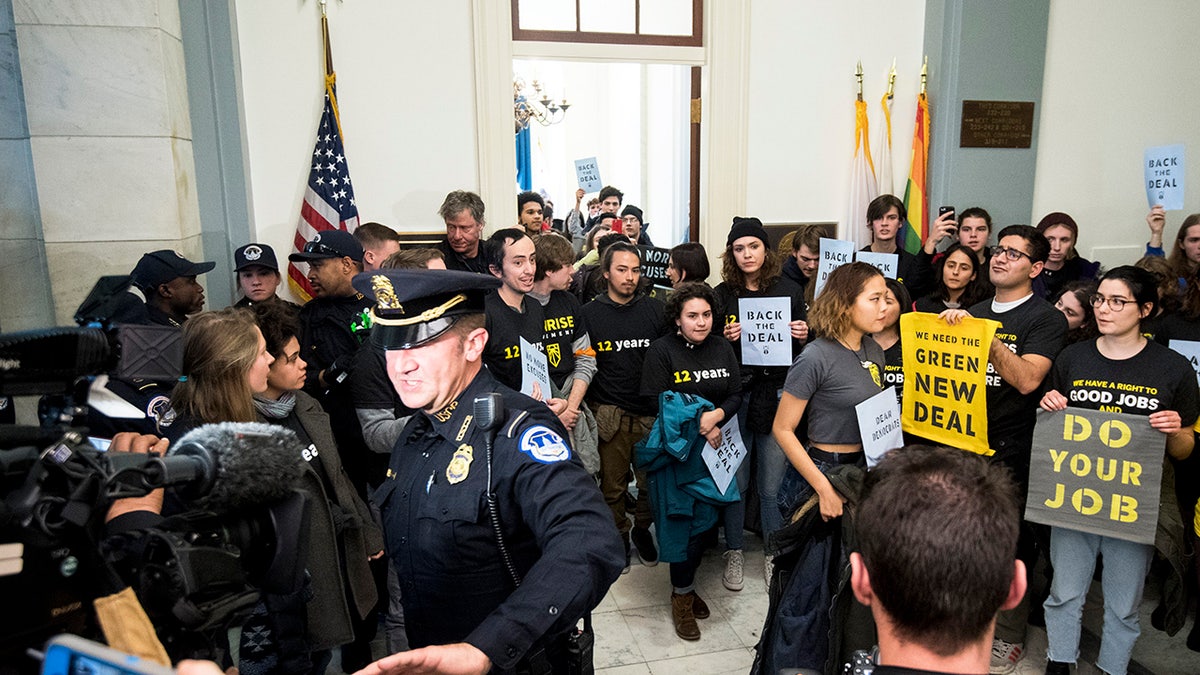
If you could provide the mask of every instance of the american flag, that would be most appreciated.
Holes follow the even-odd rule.
[[[358,224],[358,213],[343,146],[336,98],[335,75],[331,73],[326,78],[326,89],[323,112],[312,157],[312,163],[294,239],[294,252],[302,252],[306,244],[318,232],[335,229],[353,232]],[[312,298],[312,290],[306,277],[307,263],[288,263],[289,284],[295,294],[305,302]]]

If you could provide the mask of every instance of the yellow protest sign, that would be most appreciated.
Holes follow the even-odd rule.
[[[952,327],[933,314],[910,312],[901,316],[900,325],[902,352],[905,375],[902,402],[902,422],[904,431],[937,443],[985,455],[993,454],[988,444],[986,397],[986,379],[989,349],[999,322],[969,317]]]

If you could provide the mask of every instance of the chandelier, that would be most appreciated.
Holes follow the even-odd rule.
[[[549,95],[544,92],[541,84],[535,78],[529,86],[520,76],[514,78],[513,87],[515,134],[527,129],[531,120],[535,121],[545,127],[562,121],[570,105],[564,97],[559,103],[551,99]],[[529,93],[530,85],[533,91]]]

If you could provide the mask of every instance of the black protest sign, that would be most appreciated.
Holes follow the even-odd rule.
[[[1153,429],[1146,416],[1068,408],[1054,413],[1040,413],[1034,435],[1030,466],[1030,477],[1025,516],[1029,521],[1145,544],[1154,544],[1158,516],[1160,485],[1165,447],[1165,435]]]
[[[670,258],[670,250],[663,248],[639,245],[638,252],[641,265],[641,276],[643,280],[647,280],[652,284],[669,287],[672,285],[667,274],[667,269]]]

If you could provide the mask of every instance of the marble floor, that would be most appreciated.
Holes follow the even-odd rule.
[[[595,664],[597,675],[660,675],[685,673],[689,675],[748,674],[769,602],[763,580],[763,557],[761,540],[747,532],[744,590],[733,593],[722,585],[723,561],[718,550],[708,550],[697,576],[697,591],[711,608],[711,618],[699,622],[702,638],[691,643],[675,636],[671,617],[669,572],[666,564],[647,567],[638,563],[636,553],[630,573],[621,576],[592,615],[596,635]],[[1157,592],[1148,587],[1142,607],[1143,633],[1136,647],[1129,673],[1163,675],[1200,675],[1200,654],[1187,649],[1185,642],[1191,621],[1173,638],[1150,627],[1149,614],[1157,603]],[[1092,663],[1097,652],[1102,609],[1097,586],[1092,590],[1085,612],[1079,675],[1099,675],[1100,671]],[[1030,626],[1025,654],[1016,671],[1020,675],[1043,674],[1047,642],[1044,629]]]

